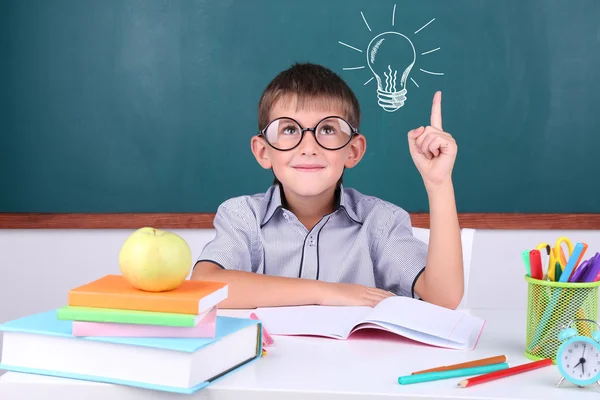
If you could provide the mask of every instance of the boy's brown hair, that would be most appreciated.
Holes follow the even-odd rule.
[[[279,73],[266,87],[260,99],[258,109],[258,121],[259,129],[263,129],[269,122],[269,115],[272,108],[280,99],[287,97],[293,97],[296,102],[297,110],[308,106],[313,102],[323,106],[341,106],[344,113],[343,117],[347,119],[350,124],[359,130],[360,120],[360,107],[357,99],[350,87],[335,73],[329,69],[320,65],[309,63],[295,63],[289,68]]]
[[[264,129],[270,121],[270,111],[277,102],[283,99],[293,99],[296,104],[296,109],[302,109],[315,106],[329,108],[340,107],[344,113],[341,117],[345,118],[354,128],[359,129],[361,116],[359,103],[355,95],[348,85],[335,73],[331,70],[318,64],[306,63],[295,63],[289,68],[279,73],[267,86],[261,96],[258,107],[258,130]],[[279,183],[275,176],[274,185]]]

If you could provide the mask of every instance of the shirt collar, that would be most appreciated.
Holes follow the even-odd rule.
[[[266,203],[263,209],[264,209],[261,225],[262,228],[274,215],[276,211],[283,208],[282,202],[281,189],[279,185],[275,184],[269,188],[265,196]],[[357,223],[361,224],[364,222],[356,215],[355,204],[353,204],[351,196],[348,196],[342,184],[340,184],[339,189],[338,203],[336,209],[342,209],[350,219]]]
[[[355,222],[361,224],[364,222],[359,218],[356,213],[356,205],[353,201],[352,197],[348,195],[347,191],[343,189],[345,188],[340,183],[339,208],[344,210],[349,218]]]
[[[266,205],[264,208],[263,219],[262,217],[261,227],[265,225],[273,216],[277,210],[283,208],[282,204],[280,186],[276,184],[270,187],[265,195]]]

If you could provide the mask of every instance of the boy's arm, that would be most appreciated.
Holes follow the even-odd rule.
[[[195,266],[191,279],[226,282],[228,286],[228,298],[219,305],[223,308],[254,308],[268,306],[306,305],[317,304],[321,303],[320,294],[323,289],[324,282],[293,278],[278,277],[259,274],[251,272],[231,270],[226,270],[210,262],[202,261]]]
[[[430,217],[430,236],[426,267],[424,271],[415,283],[414,290],[423,300],[450,308],[456,308],[462,299],[464,291],[464,280],[462,250],[460,230],[451,175],[457,152],[457,146],[453,137],[442,129],[441,100],[441,92],[436,92],[433,101],[431,115],[431,126],[418,128],[408,133],[409,149],[414,162],[422,177],[429,197]]]
[[[330,283],[322,281],[264,275],[251,272],[224,269],[212,262],[202,261],[197,263],[190,279],[200,280],[226,282],[228,286],[228,298],[218,305],[223,308],[244,308],[248,309],[261,307],[278,306],[317,305],[340,305],[373,306],[385,298],[391,296],[389,292],[356,284]]]
[[[459,223],[455,203],[453,186],[451,182],[447,184],[428,188],[428,192],[430,212],[430,228],[429,247],[425,270],[416,281],[414,291],[424,300],[448,308],[455,309],[462,299],[464,291],[464,281],[462,247]]]

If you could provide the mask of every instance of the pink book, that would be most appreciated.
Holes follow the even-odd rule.
[[[77,321],[72,321],[72,335],[78,337],[86,336],[105,337],[143,337],[166,338],[211,338],[215,336],[216,328],[217,306],[208,311],[195,327],[184,327],[166,326],[135,324],[107,323],[99,322]]]

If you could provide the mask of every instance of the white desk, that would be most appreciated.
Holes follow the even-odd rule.
[[[491,356],[505,354],[511,366],[530,361],[523,356],[525,324],[525,311],[474,310],[473,314],[486,318],[487,322],[477,347],[474,351],[461,351],[442,349],[411,343],[386,334],[340,341],[332,339],[300,337],[275,337],[276,345],[268,348],[268,356],[226,377],[194,395],[179,395],[114,385],[13,373],[7,373],[0,377],[0,400],[54,399],[128,400],[221,399],[242,400],[249,399],[272,400],[301,399],[324,400],[356,398],[365,399],[386,399],[390,398],[413,399],[545,399],[600,399],[600,388],[595,385],[579,388],[564,382],[559,389],[554,386],[560,377],[556,365],[468,388],[456,388],[459,378],[409,385],[398,385],[397,378],[417,370]],[[221,311],[225,315],[248,315],[240,312]]]

